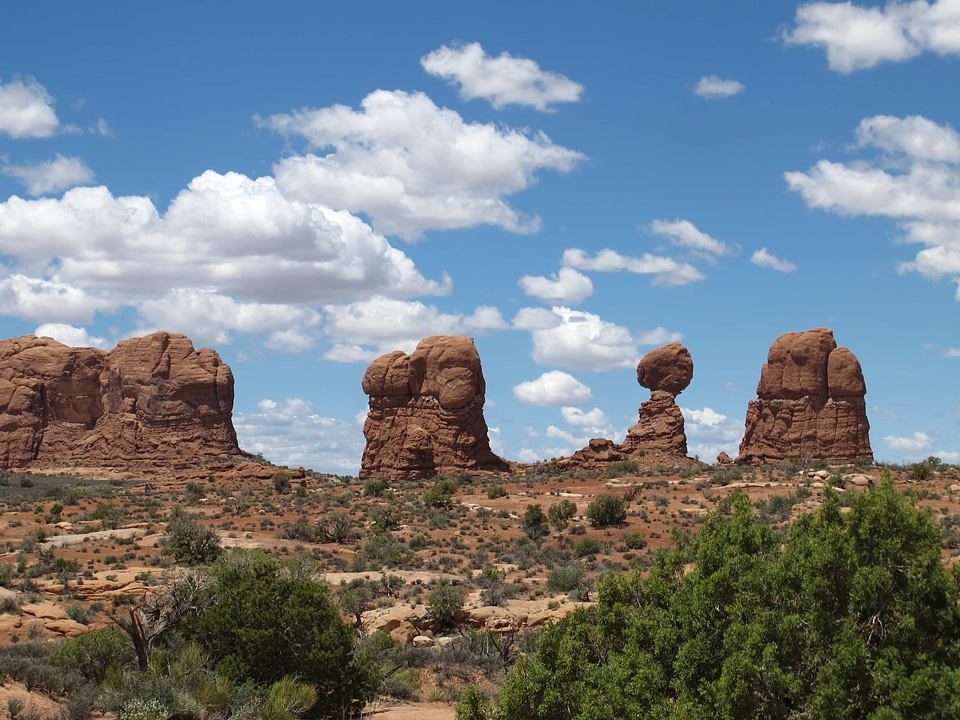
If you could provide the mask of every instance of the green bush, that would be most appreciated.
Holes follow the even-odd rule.
[[[205,564],[214,561],[222,552],[219,537],[213,529],[199,524],[196,519],[178,506],[171,510],[166,531],[160,542],[161,552],[172,556],[177,563],[191,565]]]
[[[557,503],[550,505],[547,512],[550,523],[555,529],[559,530],[566,527],[569,521],[576,515],[577,507],[573,502],[567,499],[563,499]]]
[[[580,587],[584,575],[584,571],[582,567],[578,565],[559,565],[549,571],[547,577],[547,588],[550,592],[557,593],[563,593],[570,592]]]
[[[549,532],[547,517],[544,513],[540,504],[531,504],[526,507],[522,522],[522,528],[525,534],[533,541],[539,543]]]
[[[424,496],[423,501],[428,507],[443,508],[449,508],[452,504],[452,499],[458,488],[457,482],[449,477],[441,480],[436,481],[429,491]]]
[[[636,550],[643,549],[648,544],[645,536],[638,532],[629,532],[624,537],[624,543],[629,550]]]
[[[466,598],[466,589],[458,585],[442,584],[434,587],[429,594],[427,604],[427,617],[442,629],[446,629],[456,626],[458,616],[462,609]]]
[[[602,551],[602,544],[598,540],[591,538],[585,538],[575,543],[574,552],[577,557],[582,557],[599,553]]]
[[[623,460],[612,462],[606,466],[605,476],[612,479],[628,475],[636,475],[639,471],[639,464],[633,460]]]
[[[589,505],[585,515],[594,527],[620,526],[624,524],[627,516],[627,502],[620,497],[609,495],[599,495]]]
[[[49,663],[62,670],[74,670],[90,681],[101,685],[111,670],[117,670],[134,661],[134,650],[129,637],[121,630],[115,627],[108,627],[103,629],[86,633],[62,643],[54,649],[49,658]]]
[[[312,578],[312,569],[294,561],[283,566],[262,552],[233,551],[223,556],[210,569],[212,584],[206,589],[210,606],[184,621],[184,636],[201,644],[217,665],[218,670],[239,682],[275,683],[290,675],[316,688],[318,700],[303,716],[310,718],[349,716],[358,713],[379,679],[373,669],[356,655],[352,629],[343,622],[323,583]]]
[[[486,493],[487,497],[492,500],[497,498],[506,497],[508,494],[505,488],[500,485],[496,484],[486,487]]]

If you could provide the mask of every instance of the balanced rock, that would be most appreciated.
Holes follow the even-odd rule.
[[[620,448],[628,454],[638,450],[660,450],[679,455],[686,455],[687,449],[683,416],[674,398],[689,385],[693,376],[693,363],[689,351],[679,343],[675,342],[649,352],[640,360],[637,370],[637,377],[640,385],[651,390],[651,398],[640,406],[638,423],[629,429],[626,437]]]
[[[837,463],[851,462],[859,458],[872,460],[865,400],[866,389],[860,364],[851,351],[837,345],[831,329],[817,328],[804,332],[787,333],[774,340],[762,369],[756,399],[749,403],[737,462],[753,464],[775,463],[791,457],[817,459]]]
[[[479,355],[471,338],[463,336],[438,336],[423,338],[410,356],[399,350],[382,356],[372,362],[363,377],[362,386],[369,399],[369,411],[363,430],[366,440],[360,471],[360,478],[420,479],[432,477],[439,473],[475,470],[505,470],[509,465],[491,451],[483,410],[485,386]]]
[[[0,341],[0,468],[21,467],[37,462],[80,462],[112,466],[134,460],[190,462],[198,457],[240,453],[232,420],[234,381],[231,370],[212,349],[195,350],[188,337],[159,331],[148,336],[121,341],[112,351],[69,347],[47,337],[26,336]]]

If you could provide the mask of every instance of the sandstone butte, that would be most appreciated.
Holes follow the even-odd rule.
[[[22,467],[31,464],[76,462],[109,466],[135,460],[195,462],[198,458],[240,453],[232,420],[235,381],[230,369],[212,349],[195,350],[187,336],[158,331],[141,338],[122,340],[110,353],[94,348],[72,348],[46,337],[26,336],[0,341],[0,468]]]
[[[363,431],[366,439],[360,470],[360,478],[419,479],[432,477],[440,473],[482,470],[508,470],[508,464],[490,450],[487,426],[484,419],[485,384],[479,355],[471,337],[438,335],[422,339],[412,354],[396,351],[375,359],[367,369],[362,380],[363,391],[369,396],[369,410]]]
[[[865,400],[866,389],[860,363],[850,350],[838,346],[830,329],[817,328],[804,332],[790,332],[778,337],[771,347],[761,373],[756,400],[750,401],[747,409],[744,435],[740,445],[737,463],[758,465],[779,462],[792,457],[818,459],[834,463],[848,463],[860,458],[872,460]]]

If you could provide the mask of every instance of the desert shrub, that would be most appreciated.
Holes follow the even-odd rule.
[[[222,552],[219,537],[213,529],[198,523],[196,519],[178,506],[171,510],[166,531],[160,541],[161,552],[174,558],[177,563],[191,565],[205,564],[214,561]]]
[[[582,557],[599,553],[602,551],[602,545],[600,541],[592,538],[585,538],[575,543],[574,552],[577,557]]]
[[[527,537],[538,543],[549,533],[549,529],[547,517],[544,513],[540,504],[531,504],[526,507],[522,522],[522,528]]]
[[[574,564],[568,565],[560,565],[555,567],[548,572],[547,579],[547,588],[550,592],[557,593],[564,593],[573,591],[579,587],[584,575],[584,571],[581,566]]]
[[[117,529],[126,523],[127,511],[124,507],[110,503],[99,503],[96,507],[90,514],[91,519],[101,520],[102,529]]]
[[[286,524],[282,529],[280,533],[280,537],[287,539],[303,542],[314,542],[317,538],[317,529],[304,518],[298,518],[294,523]]]
[[[277,471],[271,476],[271,480],[275,494],[284,494],[290,491],[290,483],[291,477],[290,473],[283,471]]]
[[[506,497],[508,494],[505,488],[500,485],[496,484],[486,487],[486,493],[487,497],[492,500],[497,498]]]
[[[645,536],[638,532],[629,532],[624,537],[624,543],[629,550],[636,550],[643,549],[648,544]]]
[[[638,473],[639,469],[639,464],[633,460],[620,460],[608,464],[605,471],[605,476],[612,479],[628,475],[634,475]]]
[[[219,670],[238,682],[276,683],[291,675],[317,689],[318,701],[302,715],[309,718],[349,716],[358,712],[379,680],[373,669],[355,653],[353,630],[343,622],[323,583],[313,579],[312,569],[301,562],[280,563],[261,552],[233,551],[223,556],[210,569],[211,583],[206,589],[210,602],[203,611],[184,620],[184,636],[202,645]]]
[[[455,708],[455,720],[488,720],[492,715],[492,707],[489,701],[477,685],[470,684],[461,693],[457,701]]]
[[[340,544],[348,542],[356,538],[357,532],[353,520],[343,513],[334,511],[327,514],[316,522],[313,534],[315,540]]]
[[[389,486],[389,481],[385,478],[372,478],[365,481],[363,487],[363,495],[369,497],[382,497],[388,488]]]
[[[598,495],[589,505],[586,511],[586,516],[594,527],[623,526],[627,516],[627,502],[619,497],[611,495]]]
[[[86,609],[82,605],[76,604],[71,604],[66,607],[65,611],[69,619],[80,624],[87,624],[89,619]]]
[[[372,529],[377,532],[387,532],[399,529],[400,523],[396,510],[392,507],[388,505],[378,505],[369,511],[369,516]]]
[[[86,679],[99,684],[103,682],[111,669],[119,669],[134,660],[134,651],[130,640],[126,633],[115,627],[108,627],[103,629],[86,633],[62,643],[54,649],[49,658],[49,663],[62,670],[72,670],[78,672]]]
[[[435,482],[431,488],[424,496],[423,503],[429,507],[442,508],[449,508],[452,504],[452,499],[457,490],[458,486],[455,480],[449,478],[445,478]]]
[[[495,717],[536,719],[605,717],[660,718],[914,718],[932,720],[960,717],[960,679],[957,668],[960,639],[960,576],[941,561],[938,533],[929,512],[908,504],[887,480],[878,488],[853,494],[849,512],[842,512],[837,494],[828,490],[819,511],[796,518],[786,538],[755,514],[748,498],[741,496],[707,519],[697,536],[659,555],[648,572],[606,576],[600,585],[598,606],[576,611],[538,633],[535,656],[521,662],[502,685]]]
[[[187,504],[195,504],[205,496],[205,491],[202,483],[191,481],[185,484],[184,493],[184,499]]]
[[[556,503],[550,505],[547,512],[550,523],[555,529],[559,530],[566,527],[568,523],[576,514],[577,508],[575,504],[566,498]]]
[[[434,587],[429,594],[427,604],[427,617],[443,629],[447,629],[456,625],[458,615],[462,609],[466,598],[466,589],[458,585],[446,584],[441,584]]]

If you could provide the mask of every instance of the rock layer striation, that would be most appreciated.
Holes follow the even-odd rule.
[[[749,403],[737,463],[758,464],[778,462],[792,457],[816,459],[837,463],[851,462],[859,458],[872,460],[865,400],[866,390],[860,363],[849,349],[838,346],[830,329],[818,328],[803,332],[792,332],[779,336],[771,347],[761,373],[756,399]]]
[[[134,460],[181,461],[240,452],[232,420],[235,381],[230,369],[212,349],[195,350],[188,337],[159,331],[148,336],[121,341],[112,351],[69,347],[47,337],[26,336],[0,341],[0,468],[21,467],[37,462],[79,462],[102,465],[114,465]]]
[[[438,335],[422,339],[412,354],[397,351],[381,356],[372,362],[363,377],[362,386],[369,399],[369,410],[363,430],[366,440],[360,471],[360,478],[420,479],[432,477],[439,473],[478,470],[507,470],[507,463],[491,451],[483,412],[485,385],[479,356],[471,337]]]

